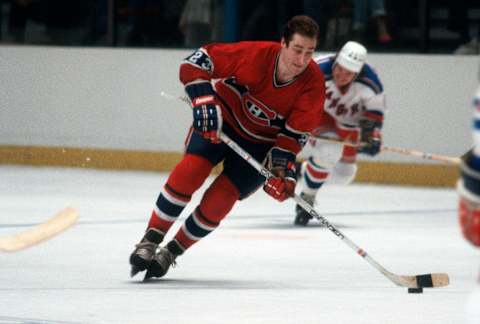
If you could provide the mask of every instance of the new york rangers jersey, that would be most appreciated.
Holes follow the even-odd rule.
[[[322,73],[312,60],[304,71],[294,79],[284,83],[278,81],[276,75],[281,47],[279,43],[269,42],[240,42],[230,44],[214,43],[202,47],[185,59],[182,63],[180,69],[180,81],[186,85],[199,80],[209,80],[213,85],[222,105],[222,115],[224,122],[241,136],[252,142],[272,144],[297,154],[305,143],[309,133],[320,124],[323,112],[325,91],[325,81]]]
[[[326,97],[324,111],[332,117],[337,123],[347,126],[358,126],[359,119],[363,115],[374,115],[376,120],[383,121],[383,117],[386,109],[385,97],[383,87],[379,78],[373,68],[366,63],[358,76],[347,89],[342,92],[335,84],[332,74],[332,70],[335,57],[331,55],[317,58],[315,60],[319,67],[325,75],[326,85]]]

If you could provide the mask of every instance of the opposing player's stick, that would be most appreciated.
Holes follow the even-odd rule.
[[[432,160],[452,164],[458,165],[461,163],[461,159],[457,157],[446,156],[437,154],[428,153],[416,150],[412,150],[403,148],[395,147],[391,147],[382,145],[381,150],[383,152],[391,152],[406,155],[413,156],[428,160]],[[318,135],[313,138],[328,142],[355,147],[365,145],[365,143],[356,143],[326,136],[320,136]]]
[[[42,223],[34,226],[23,232],[0,238],[0,251],[13,252],[21,250],[37,244],[58,234],[67,229],[75,223],[78,217],[78,213],[75,209],[68,207],[58,213],[53,217]]]
[[[370,256],[367,252],[358,246],[333,225],[329,223],[327,219],[316,212],[313,207],[298,195],[294,194],[293,199],[307,212],[322,223],[326,227],[359,255],[362,257],[371,265],[391,281],[398,286],[410,288],[439,287],[445,286],[449,284],[449,276],[445,273],[435,273],[419,275],[397,275],[392,273],[387,270]],[[245,160],[263,176],[268,179],[274,176],[271,172],[258,162],[248,153],[226,135],[222,133],[220,134],[221,140]]]

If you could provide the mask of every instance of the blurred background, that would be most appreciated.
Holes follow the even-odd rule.
[[[388,112],[383,134],[388,145],[452,156],[461,156],[469,149],[471,141],[471,98],[478,84],[479,56],[480,0],[464,0],[221,0],[0,0],[0,164],[17,164],[90,168],[170,171],[181,157],[192,116],[183,101],[167,99],[163,92],[174,97],[183,95],[184,89],[178,78],[178,64],[196,48],[210,42],[230,42],[244,40],[279,40],[285,23],[294,15],[306,14],[314,18],[321,27],[319,53],[335,52],[349,39],[364,43],[369,51],[368,62],[376,68],[386,89]],[[373,160],[362,156],[356,181],[453,187],[458,177],[458,167],[386,152]]]
[[[308,14],[318,22],[322,30],[319,51],[335,51],[349,38],[363,42],[371,52],[453,54],[479,54],[478,42],[480,14],[480,1],[474,0],[323,0],[109,0],[0,0],[0,42],[4,44],[54,45],[69,46],[176,48],[193,48],[209,42],[218,41],[263,40],[279,40],[284,22],[296,14]]]

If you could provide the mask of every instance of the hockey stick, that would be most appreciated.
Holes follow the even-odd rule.
[[[449,285],[449,276],[445,273],[435,273],[409,276],[407,275],[397,275],[392,273],[387,270],[370,256],[367,252],[358,246],[333,225],[329,223],[327,219],[316,212],[313,207],[298,195],[294,194],[293,199],[306,211],[313,217],[317,219],[347,245],[363,258],[371,265],[396,285],[401,287],[414,288],[441,287]],[[275,176],[271,172],[258,162],[248,153],[226,135],[222,132],[220,135],[221,140],[245,160],[263,176],[267,179]]]
[[[441,287],[449,285],[449,276],[445,273],[435,273],[419,275],[397,275],[392,273],[387,270],[370,256],[367,252],[358,246],[333,225],[329,223],[327,219],[316,212],[313,207],[298,195],[294,194],[293,198],[305,211],[318,220],[327,228],[359,255],[363,258],[372,266],[397,286],[416,289],[420,288],[435,287]],[[241,157],[245,160],[263,176],[267,179],[274,177],[272,173],[257,161],[248,153],[241,148],[237,143],[232,140],[224,133],[220,133],[220,137],[222,141]],[[176,97],[168,94],[162,91],[160,95],[170,100],[180,100],[188,104],[190,103],[186,97]]]
[[[14,234],[0,238],[0,251],[9,252],[15,252],[29,247],[35,245],[56,235],[67,229],[75,223],[78,217],[78,212],[74,209],[69,207],[64,209],[48,220],[40,224],[34,226],[23,232],[16,234]]]
[[[428,153],[416,150],[412,150],[403,148],[395,147],[391,147],[382,145],[381,150],[383,152],[391,152],[406,155],[413,156],[428,160],[432,160],[452,164],[459,165],[462,159],[455,157],[447,156],[436,154]],[[318,135],[313,138],[328,142],[355,147],[365,145],[365,143],[356,143],[348,141],[344,141],[339,139],[326,136],[320,136]]]

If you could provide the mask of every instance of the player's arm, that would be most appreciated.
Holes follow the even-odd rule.
[[[222,128],[222,122],[221,105],[211,83],[212,78],[219,78],[234,75],[235,71],[238,67],[238,62],[235,58],[242,55],[242,48],[238,48],[238,46],[225,44],[210,44],[198,49],[191,54],[181,63],[179,76],[181,81],[185,86],[185,90],[192,104],[193,118],[193,128],[204,137],[215,143],[220,143],[219,135]]]
[[[219,133],[222,127],[222,117],[220,105],[211,83],[214,68],[213,61],[209,54],[205,48],[200,48],[185,58],[180,67],[180,80],[185,86],[185,90],[192,104],[193,120],[192,126],[194,130],[198,132],[205,138],[215,143],[220,142],[219,137]]]
[[[271,170],[275,177],[269,179],[264,186],[264,190],[270,195],[279,201],[283,201],[293,195],[296,187],[296,157],[305,144],[311,131],[319,125],[323,111],[324,97],[325,92],[324,87],[324,82],[321,82],[321,86],[315,87],[309,92],[304,95],[296,104],[291,114],[288,118],[284,126],[278,134],[275,145],[269,152],[266,159],[266,166]]]
[[[372,156],[376,155],[380,152],[382,143],[382,130],[384,119],[384,113],[386,109],[384,94],[383,93],[379,93],[366,100],[365,105],[366,109],[363,113],[359,120],[360,134],[360,140],[363,144],[357,150],[358,152]]]
[[[307,139],[308,133],[296,131],[286,125],[278,135],[276,144],[267,154],[265,165],[275,176],[275,177],[268,179],[264,186],[265,191],[274,198],[280,201],[283,201],[292,196],[295,190],[296,184],[296,156],[303,146]]]

